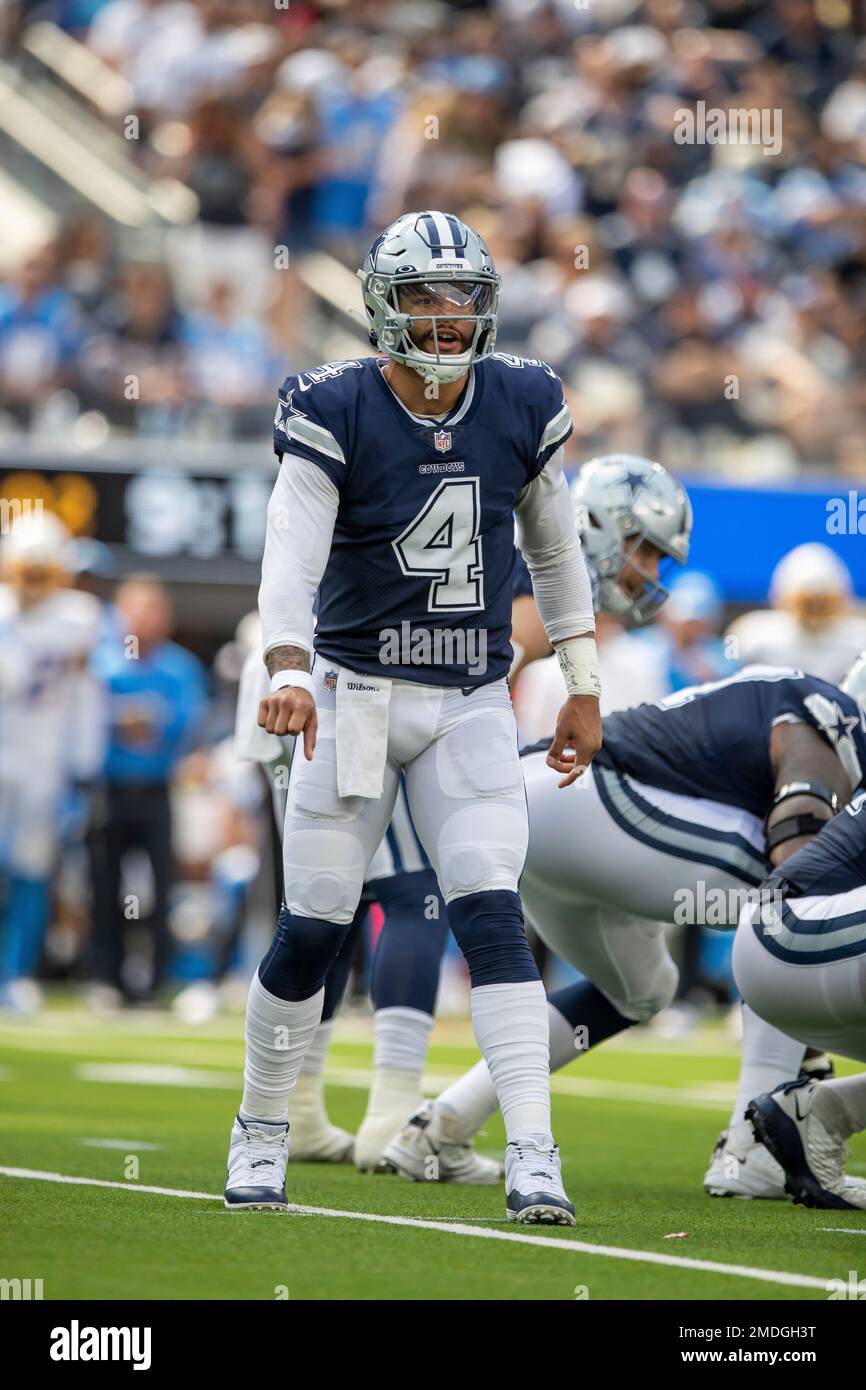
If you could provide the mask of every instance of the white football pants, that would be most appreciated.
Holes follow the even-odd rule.
[[[758,1015],[774,1026],[804,1040],[808,1044],[866,1063],[866,885],[843,894],[785,898],[780,916],[764,914],[764,921],[753,905],[744,907],[735,939],[733,958],[734,975],[744,999]]]
[[[353,916],[369,866],[390,822],[404,768],[408,803],[416,831],[434,867],[445,901],[480,891],[498,889],[516,891],[525,856],[528,833],[526,807],[513,711],[504,678],[464,695],[461,690],[394,680],[390,694],[384,790],[380,799],[337,795],[336,694],[324,677],[340,671],[336,664],[320,657],[314,664],[313,681],[318,717],[318,735],[314,758],[307,762],[299,745],[293,759],[283,842],[286,902],[292,914],[349,924]]]

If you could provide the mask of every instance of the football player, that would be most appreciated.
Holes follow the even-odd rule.
[[[0,588],[0,953],[0,1007],[26,1013],[38,1008],[40,993],[33,977],[48,922],[51,876],[55,866],[61,832],[60,812],[63,798],[73,785],[92,782],[100,770],[104,747],[104,707],[99,687],[87,671],[88,658],[100,636],[101,610],[95,597],[69,588],[72,561],[69,532],[56,515],[35,511],[18,516],[0,545],[3,584]]]
[[[447,916],[434,873],[411,821],[403,778],[389,829],[369,868],[363,905],[371,898],[381,905],[385,919],[373,955],[371,976],[374,1040],[374,1070],[367,1110],[354,1142],[354,1160],[362,1172],[379,1169],[385,1146],[408,1115],[421,1106],[421,1085],[432,1026],[441,959],[447,936]],[[585,547],[595,606],[621,615],[637,605],[634,615],[641,622],[654,615],[665,596],[658,569],[668,560],[685,564],[691,527],[691,506],[684,491],[659,464],[633,455],[612,455],[583,464],[572,489],[576,519]],[[301,1070],[291,1102],[292,1145],[289,1160],[340,1162],[351,1150],[351,1136],[331,1124],[325,1109],[322,1073],[335,1010],[341,1000],[331,970],[328,975],[322,1023]],[[291,739],[281,740],[253,725],[252,711],[266,692],[267,675],[257,650],[245,663],[239,693],[236,745],[240,754],[261,762],[269,770],[283,765]],[[550,654],[551,647],[533,599],[531,577],[518,552],[513,580],[511,677],[529,661]],[[447,1144],[447,1125],[438,1126],[438,1169],[442,1180],[474,1184],[495,1183],[501,1176],[501,1165],[464,1144]],[[605,576],[601,593],[596,563]],[[644,483],[635,497],[638,478]],[[345,942],[341,955],[355,940]]]
[[[572,429],[560,382],[546,364],[494,353],[499,279],[485,243],[451,214],[405,214],[374,240],[361,273],[372,342],[385,356],[342,362],[288,378],[280,394],[273,439],[281,465],[269,509],[259,606],[272,693],[262,704],[258,722],[271,733],[303,735],[304,757],[293,760],[283,844],[287,911],[250,987],[244,1094],[230,1142],[225,1204],[233,1210],[284,1209],[289,1097],[321,1016],[325,977],[353,920],[369,865],[390,821],[403,771],[413,820],[448,904],[450,925],[470,967],[473,1028],[491,1073],[506,1126],[506,1213],[518,1222],[575,1224],[550,1129],[547,1003],[525,935],[517,886],[527,846],[526,806],[508,685],[514,514],[540,610],[563,671],[567,695],[546,760],[566,784],[576,780],[600,746],[599,688],[590,587],[561,469],[562,447]],[[313,642],[313,602],[319,592],[318,624]]]
[[[745,905],[734,943],[734,975],[745,1000],[763,1019],[814,1044],[866,1063],[866,800],[863,791],[806,846],[788,860],[765,882],[759,901]],[[820,1083],[806,1076],[786,1082],[752,1100],[746,1111],[755,1133],[784,1170],[786,1191],[797,1201],[811,1207],[866,1210],[866,1180],[845,1175],[846,1139],[866,1128],[866,1072]],[[851,674],[866,692],[866,663],[862,659]]]
[[[528,917],[549,948],[589,977],[551,996],[551,1068],[563,1066],[579,1052],[657,1013],[673,1000],[678,974],[666,944],[664,923],[704,920],[716,926],[735,925],[746,893],[757,894],[769,865],[780,865],[814,836],[863,781],[866,764],[866,716],[857,696],[797,670],[752,666],[727,679],[683,690],[656,702],[605,717],[604,744],[590,772],[566,797],[554,801],[541,775],[544,751],[529,749],[524,759],[531,840],[521,888]],[[798,1075],[806,1048],[744,1007],[743,1057],[737,1100],[730,1127],[720,1139],[703,1183],[710,1195],[783,1198],[783,1174],[746,1123],[745,1106],[756,1096]],[[467,1143],[495,1107],[495,1098],[482,1062],[411,1119],[383,1155],[406,1176],[421,1177],[444,1115],[451,1143]]]

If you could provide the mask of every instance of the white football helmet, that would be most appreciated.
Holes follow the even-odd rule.
[[[363,282],[363,298],[368,318],[371,343],[396,361],[411,367],[426,380],[444,383],[460,379],[474,362],[493,353],[501,281],[484,240],[455,215],[428,211],[403,214],[375,239],[358,274]],[[472,320],[475,325],[470,345],[465,352],[451,354],[440,352],[439,326],[457,320]],[[433,352],[421,351],[412,337],[413,324],[423,321],[432,324]]]
[[[618,578],[628,560],[639,574],[644,573],[632,557],[642,541],[648,540],[679,565],[686,563],[693,518],[689,497],[682,486],[661,464],[636,455],[616,454],[594,458],[582,466],[571,488],[576,524],[585,551],[598,576],[600,605],[604,611],[643,623],[656,614],[668,597],[668,589],[647,573],[645,588],[636,600],[631,598],[619,587]]]

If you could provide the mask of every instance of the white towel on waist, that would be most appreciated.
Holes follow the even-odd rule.
[[[359,674],[340,668],[336,692],[336,746],[338,793],[341,798],[355,796],[377,799],[383,794],[388,741],[388,716],[391,687],[391,679]]]

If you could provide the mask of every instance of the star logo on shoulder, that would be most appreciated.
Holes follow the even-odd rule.
[[[293,403],[294,387],[287,395],[285,399],[279,398],[274,419],[274,427],[287,433],[287,424],[291,416],[300,416],[304,414]]]
[[[839,742],[842,738],[853,734],[860,721],[858,715],[846,715],[840,705],[834,701],[832,705],[832,711],[825,726],[828,734],[835,742]]]

